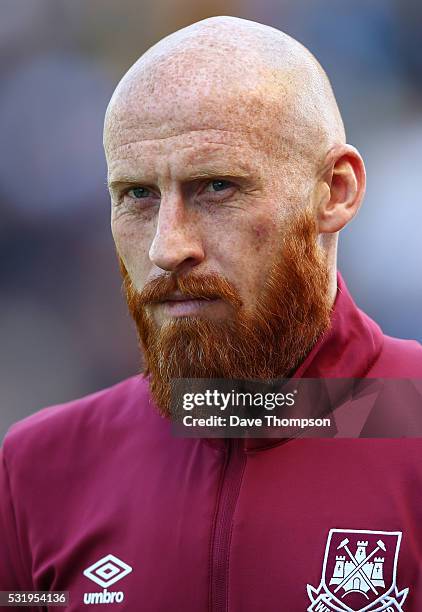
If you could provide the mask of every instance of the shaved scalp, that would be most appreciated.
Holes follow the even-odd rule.
[[[184,28],[164,38],[142,55],[120,81],[109,104],[105,119],[104,142],[106,153],[118,144],[119,132],[142,128],[142,139],[165,138],[190,130],[234,130],[240,125],[252,143],[259,147],[267,147],[269,153],[280,155],[302,169],[319,171],[327,152],[334,146],[345,143],[344,127],[333,92],[326,74],[314,56],[301,44],[286,34],[272,27],[234,17],[212,17]]]
[[[116,88],[106,113],[104,141],[108,167],[108,180],[112,203],[112,229],[124,279],[128,307],[136,323],[156,404],[167,414],[170,380],[180,377],[270,379],[291,374],[329,326],[331,309],[336,293],[336,234],[355,213],[363,174],[360,156],[346,143],[342,120],[327,76],[311,53],[295,40],[274,28],[229,16],[203,20],[166,37],[147,51],[128,71]],[[174,291],[210,302],[193,303],[192,315],[178,316],[166,299]]]

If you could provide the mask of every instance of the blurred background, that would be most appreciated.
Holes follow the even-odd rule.
[[[238,0],[154,0],[0,0],[0,213],[0,326],[1,348],[0,387],[0,441],[11,423],[44,406],[72,399],[112,384],[138,371],[140,362],[134,329],[126,312],[109,226],[109,202],[102,145],[102,126],[105,109],[116,84],[131,64],[150,46],[170,32],[207,16],[226,14],[247,18],[280,28],[301,41],[317,56],[331,79],[346,126],[349,141],[359,149],[365,161],[368,175],[367,195],[359,215],[340,237],[340,268],[358,305],[377,321],[388,334],[422,341],[422,206],[419,183],[422,153],[422,5],[421,0]]]

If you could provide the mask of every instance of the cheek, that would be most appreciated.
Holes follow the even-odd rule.
[[[142,284],[144,279],[148,272],[148,256],[149,250],[148,233],[140,229],[135,227],[136,223],[126,223],[119,220],[112,222],[112,233],[116,248],[118,254],[123,261],[131,279],[138,286]]]
[[[255,303],[257,297],[263,289],[268,274],[280,248],[280,231],[279,224],[274,220],[265,219],[261,221],[257,220],[249,227],[249,245],[245,252],[245,257],[248,261],[248,288],[251,295],[250,297],[251,303]]]
[[[271,254],[276,247],[277,249],[277,237],[278,235],[275,221],[270,221],[266,220],[264,221],[257,221],[252,224],[250,232],[250,243],[252,251],[256,254],[261,253],[267,253]]]
[[[263,248],[265,247],[268,242],[269,232],[267,227],[262,224],[257,224],[253,226],[251,234],[252,234],[252,238],[251,242],[252,244],[252,248],[255,253],[260,253]]]
[[[252,309],[263,288],[266,277],[279,246],[276,224],[265,220],[246,224],[242,227],[238,227],[231,232],[232,242],[229,248],[225,249],[227,256],[222,263],[222,268],[239,291],[247,307]],[[221,252],[222,245],[220,241],[219,247]]]

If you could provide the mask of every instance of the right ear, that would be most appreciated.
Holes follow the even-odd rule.
[[[319,233],[334,233],[339,231],[355,216],[359,209],[365,192],[366,178],[364,163],[359,153],[353,146],[345,144],[337,146],[330,150],[324,163],[324,169],[317,189],[316,216]]]

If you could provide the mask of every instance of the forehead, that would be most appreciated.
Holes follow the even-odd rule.
[[[263,100],[262,84],[252,89],[232,91],[223,90],[203,92],[197,86],[180,90],[162,91],[160,95],[144,96],[139,84],[136,89],[121,95],[109,112],[105,133],[105,146],[110,176],[123,170],[130,175],[135,173],[141,165],[143,172],[151,171],[160,163],[164,165],[168,162],[187,170],[192,166],[211,164],[222,171],[236,163],[238,170],[249,169],[277,152],[281,154],[288,140],[287,133],[280,135],[277,124],[281,121],[280,114],[268,100]]]
[[[268,125],[274,117],[266,112],[276,104],[280,104],[287,109],[291,96],[288,85],[291,79],[291,70],[277,70],[264,64],[254,55],[239,52],[234,49],[226,50],[214,46],[210,48],[181,49],[175,52],[140,62],[132,67],[119,84],[112,99],[111,110],[114,116],[130,115],[151,123],[154,128],[171,120],[177,123],[193,123],[208,127],[217,122],[229,128],[238,122],[249,127],[256,125]]]
[[[248,174],[260,167],[263,155],[252,147],[247,137],[241,134],[224,130],[191,130],[165,137],[152,139],[142,139],[138,133],[131,133],[128,139],[122,139],[122,143],[110,151],[108,158],[108,173],[110,182],[120,179],[135,180],[142,174],[143,180],[156,181],[158,176],[171,176],[184,180],[195,176],[200,177],[202,171],[205,175],[231,174],[235,175]]]

